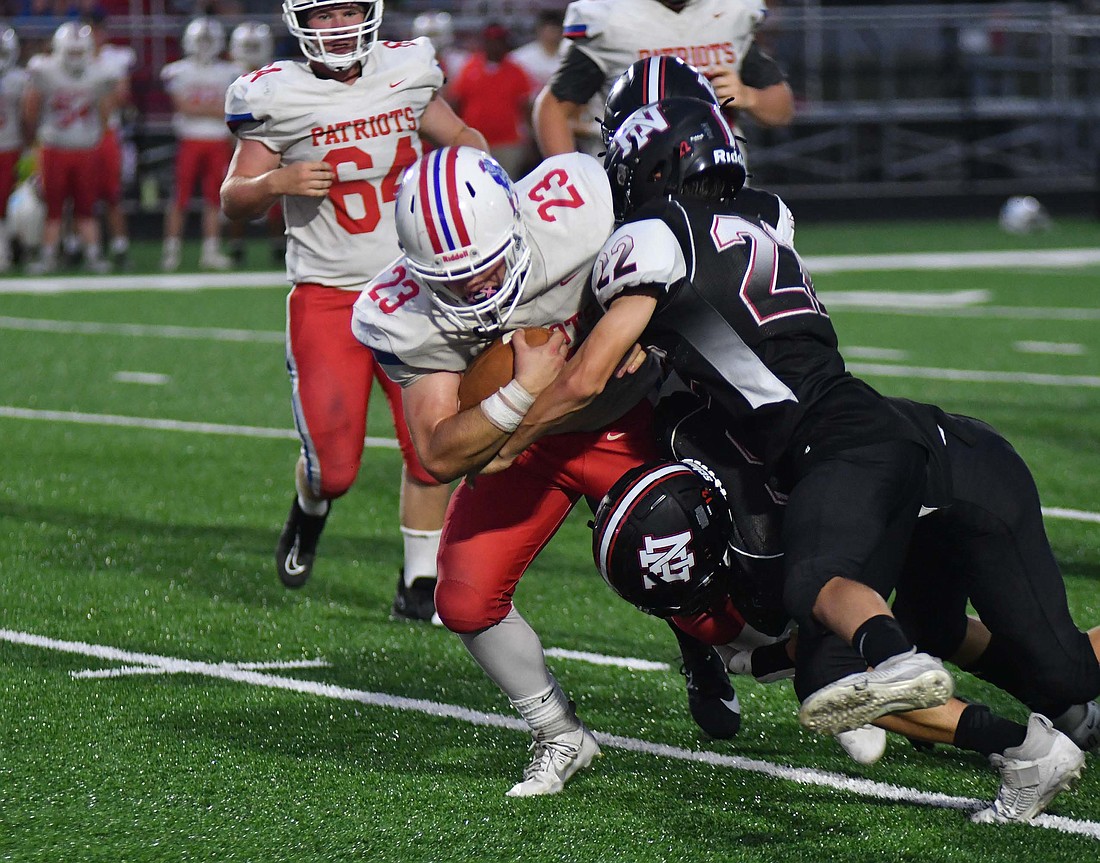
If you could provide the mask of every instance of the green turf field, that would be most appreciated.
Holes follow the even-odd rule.
[[[834,743],[800,730],[789,685],[736,681],[745,719],[739,739],[717,743],[698,734],[688,714],[676,647],[665,626],[613,598],[591,565],[585,513],[576,512],[521,583],[516,602],[553,651],[582,651],[622,661],[610,666],[558,653],[550,665],[604,744],[604,757],[555,797],[514,800],[503,796],[526,764],[526,739],[504,698],[446,630],[387,619],[402,548],[395,518],[400,458],[392,447],[369,448],[358,486],[333,510],[312,582],[299,592],[286,592],[273,573],[272,549],[288,507],[295,452],[281,342],[285,286],[235,289],[232,273],[218,289],[11,293],[12,279],[0,282],[0,861],[623,861],[1080,861],[1100,858],[1100,767],[1092,756],[1081,782],[1032,827],[971,825],[966,811],[994,795],[998,779],[983,759],[941,747],[927,754],[892,736],[886,758],[870,768],[852,764]],[[1050,234],[1017,242],[987,224],[799,226],[798,243],[834,320],[851,365],[880,389],[986,418],[1008,436],[1034,468],[1076,618],[1083,627],[1100,620],[1100,264],[833,272],[821,256],[1010,249],[1100,248],[1097,223],[1061,221]],[[1022,719],[1023,707],[962,674],[960,691]],[[384,401],[374,399],[369,435],[391,437]],[[135,250],[136,272],[153,272],[159,249],[153,243]],[[249,270],[271,266],[261,242],[250,254]],[[899,310],[896,292],[923,302]],[[862,305],[852,291],[877,292]]]

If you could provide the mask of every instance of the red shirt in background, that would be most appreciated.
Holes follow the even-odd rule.
[[[483,52],[476,52],[464,65],[448,94],[456,106],[457,112],[464,122],[484,135],[490,147],[518,144],[525,140],[525,124],[532,82],[524,69],[506,56],[498,63],[490,63]]]

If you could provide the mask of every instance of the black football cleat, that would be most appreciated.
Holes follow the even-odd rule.
[[[683,661],[681,672],[685,677],[690,712],[698,727],[708,735],[717,739],[728,739],[737,735],[741,724],[740,705],[723,663],[712,647],[696,640],[681,632],[669,622],[677,635]]]
[[[282,583],[289,588],[300,588],[310,577],[319,539],[331,508],[331,502],[324,516],[312,516],[302,510],[295,495],[288,517],[278,541],[275,555],[277,572]]]
[[[391,612],[392,619],[399,620],[426,622],[442,625],[436,613],[434,599],[434,595],[437,579],[433,577],[417,577],[411,586],[406,586],[403,569],[398,573],[397,586]]]

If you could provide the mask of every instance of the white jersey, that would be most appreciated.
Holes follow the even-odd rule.
[[[515,185],[532,261],[521,299],[506,323],[509,330],[538,325],[562,331],[573,348],[585,336],[599,313],[586,286],[593,261],[614,226],[610,186],[598,161],[584,154],[572,153],[550,157]],[[462,372],[493,338],[456,324],[437,310],[427,290],[399,257],[366,287],[354,307],[352,329],[357,339],[372,349],[389,377],[404,387],[427,374],[441,371]],[[651,373],[624,377],[622,386],[610,386],[606,396],[570,426],[570,430],[599,428],[618,417],[645,395],[655,382]]]
[[[766,15],[765,0],[691,0],[678,14],[655,0],[577,0],[567,7],[564,24],[565,36],[605,73],[605,83],[600,95],[602,102],[618,76],[637,60],[660,55],[677,56],[702,72],[723,66],[739,72],[744,58],[753,41],[755,30]]]
[[[28,78],[26,71],[16,66],[0,75],[0,151],[12,151],[22,149],[21,121],[22,123],[21,102]]]
[[[281,156],[282,164],[325,160],[335,167],[338,179],[326,197],[284,196],[283,206],[287,227],[287,277],[293,284],[306,282],[357,290],[390,263],[399,252],[394,215],[394,203],[401,174],[422,154],[418,131],[422,114],[444,79],[430,42],[425,37],[408,42],[379,42],[365,61],[362,76],[350,85],[316,77],[306,63],[282,60],[235,80],[226,96],[226,122],[240,139],[257,141]]]
[[[209,63],[202,63],[189,56],[162,67],[161,78],[166,91],[174,100],[220,105],[224,103],[227,89],[240,75],[238,66],[230,61],[216,60]],[[215,116],[195,116],[176,111],[172,119],[173,131],[179,140],[224,140],[229,134],[223,119]]]
[[[102,98],[111,93],[117,80],[113,72],[93,62],[79,75],[72,75],[52,53],[32,56],[27,67],[31,84],[42,96],[37,138],[42,144],[60,149],[89,149],[95,147],[103,136],[104,128],[99,109]]]
[[[129,79],[136,62],[136,55],[132,47],[106,43],[100,47],[94,62],[100,65],[106,70],[108,75],[117,81]],[[108,126],[113,129],[119,129],[121,125],[121,114],[118,105],[110,113],[108,119]]]
[[[533,82],[536,94],[543,87],[557,69],[563,52],[557,51],[548,54],[539,40],[534,40],[519,47],[510,52],[510,58],[524,69]]]

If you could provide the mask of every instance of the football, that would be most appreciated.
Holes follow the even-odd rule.
[[[473,359],[463,375],[459,387],[459,402],[460,410],[465,410],[476,405],[505,385],[514,377],[514,355],[511,343],[513,332],[507,333],[494,341]],[[535,346],[543,344],[549,339],[551,333],[550,329],[539,327],[526,327],[524,331],[528,344]]]

